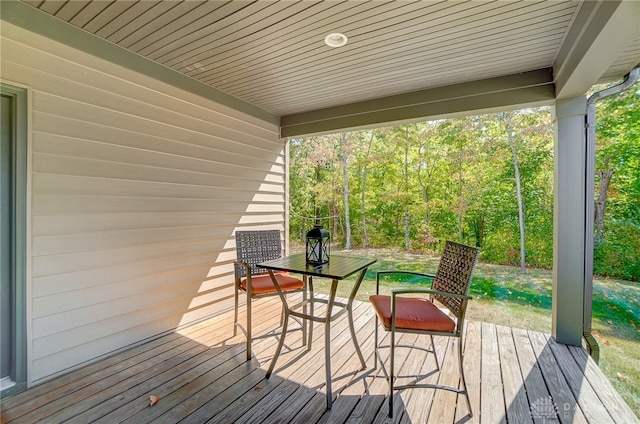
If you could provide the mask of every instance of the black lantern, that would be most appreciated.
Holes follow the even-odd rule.
[[[329,262],[330,244],[330,237],[329,232],[325,229],[317,221],[313,228],[306,234],[306,262],[315,265],[321,265]]]

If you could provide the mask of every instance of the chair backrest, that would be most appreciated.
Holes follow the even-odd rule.
[[[473,272],[479,252],[479,248],[469,246],[451,241],[447,241],[431,287],[435,290],[463,295],[467,295],[469,288]],[[434,298],[446,307],[459,319],[464,312],[464,306],[467,303],[462,299],[434,295]]]
[[[266,269],[257,267],[256,264],[269,260],[280,258],[282,255],[282,243],[280,235],[280,230],[253,230],[251,231],[236,231],[236,243],[237,259],[246,263],[250,266],[252,275],[266,272]],[[246,276],[246,270],[243,266],[235,265],[236,276],[241,278]]]

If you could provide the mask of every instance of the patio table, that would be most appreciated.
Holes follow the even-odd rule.
[[[277,348],[266,375],[268,379],[272,373],[284,343],[289,315],[306,320],[325,324],[325,360],[327,408],[331,409],[332,403],[330,349],[330,323],[347,312],[351,337],[363,369],[367,367],[357,340],[354,327],[352,306],[355,297],[368,267],[377,261],[375,259],[332,255],[328,263],[321,265],[315,265],[307,264],[305,252],[286,257],[260,263],[258,266],[267,269],[279,294],[284,306],[284,316],[282,332]],[[273,271],[286,271],[301,274],[307,278],[310,295],[306,300],[290,306],[274,275]],[[338,282],[358,272],[359,273],[346,303],[335,300]],[[314,296],[312,279],[314,276],[332,280],[329,298],[322,298]],[[328,305],[324,316],[314,316],[314,306],[317,302]],[[309,331],[309,337],[308,350],[311,346],[313,324]]]

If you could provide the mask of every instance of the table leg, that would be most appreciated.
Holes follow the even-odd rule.
[[[302,344],[304,347],[307,343],[307,327],[309,320],[305,319],[303,319],[302,337]],[[302,295],[303,297],[303,302],[306,302],[307,297],[308,281],[308,277],[309,276],[305,275],[303,276],[304,286]],[[303,312],[306,316],[307,312],[307,307],[306,303],[303,307]]]
[[[311,276],[308,277],[309,287],[309,296],[310,300],[309,309],[309,316],[314,317],[314,298],[313,277]],[[312,347],[314,321],[310,319],[309,321],[308,344],[307,350],[310,351]]]
[[[285,337],[287,329],[289,317],[289,310],[286,298],[279,285],[276,279],[272,270],[268,270],[273,282],[277,292],[281,298],[283,307],[284,315],[284,319],[282,324],[282,328],[278,345],[266,375],[267,380],[272,373],[280,353],[284,344]]]
[[[337,290],[338,280],[332,280],[331,289],[327,307],[325,322],[325,359],[326,381],[326,386],[327,408],[331,410],[332,404],[332,393],[331,360],[330,346],[331,342],[330,331],[332,310]]]
[[[349,297],[347,305],[348,317],[349,324],[352,340],[361,363],[362,369],[366,369],[366,363],[363,355],[360,349],[357,339],[354,326],[353,313],[353,302],[363,279],[367,269],[366,268],[361,271],[359,276],[356,282]]]

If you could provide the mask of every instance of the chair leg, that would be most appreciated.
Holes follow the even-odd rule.
[[[251,297],[249,294],[247,297],[247,321],[246,334],[247,338],[246,353],[246,357],[247,361],[250,361],[252,356],[251,346],[252,344],[252,318]]]
[[[459,368],[462,386],[466,400],[469,413],[469,417],[473,417],[472,412],[471,405],[465,379],[463,365],[463,339],[458,337],[458,344]]]
[[[433,337],[433,335],[430,335],[431,343],[437,370],[440,371],[440,367],[438,359],[435,345]]]
[[[307,300],[308,278],[305,274],[303,277],[304,285],[302,293],[303,302],[305,303],[303,307],[303,314],[307,316],[307,306],[306,302]],[[309,321],[305,317],[302,322],[303,325],[302,330],[302,346],[307,346],[307,333]]]
[[[374,335],[375,339],[374,350],[374,365],[373,369],[377,371],[378,362],[378,358],[379,350],[378,345],[379,347],[378,336],[378,316],[376,313],[375,318],[375,322]]]
[[[393,408],[394,386],[394,381],[395,349],[395,331],[392,330],[390,333],[390,348],[389,381],[389,409],[388,414],[389,418],[393,418]]]
[[[234,311],[233,332],[233,337],[237,336],[238,317],[239,301],[239,295],[237,286],[237,284],[235,288],[234,301]]]

